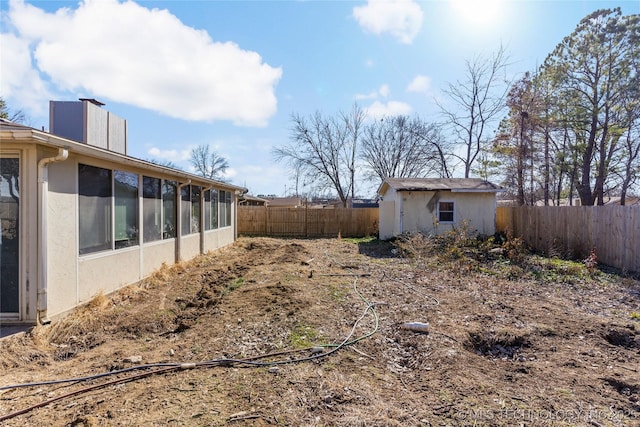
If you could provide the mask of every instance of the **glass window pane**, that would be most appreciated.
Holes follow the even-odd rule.
[[[196,233],[200,232],[200,219],[201,215],[200,208],[201,204],[200,203],[201,187],[197,186],[191,186],[191,232]]]
[[[216,229],[219,227],[218,216],[218,190],[214,189],[213,189],[211,191],[210,189],[211,195],[211,229]]]
[[[146,242],[156,241],[162,239],[162,210],[161,179],[143,176],[143,228],[144,232],[143,241]]]
[[[115,209],[114,213],[115,233],[115,249],[138,245],[139,241],[138,210],[138,175],[131,173],[119,171],[114,171],[114,202]]]
[[[211,207],[210,198],[211,190],[208,190],[204,192],[204,199],[203,203],[204,213],[203,222],[204,226],[204,230],[211,230]]]
[[[226,196],[225,200],[226,210],[226,223],[227,227],[232,225],[231,218],[232,211],[231,206],[231,192],[227,191],[225,195]]]
[[[440,202],[439,205],[439,217],[438,217],[440,222],[454,222],[454,202]]]
[[[111,220],[112,182],[110,170],[86,165],[79,164],[78,169],[79,213],[79,254],[85,254],[105,250],[112,249]]]
[[[190,186],[188,185],[181,188],[181,201],[180,205],[181,225],[181,235],[187,235],[191,233],[190,228],[191,223],[190,219],[191,213],[191,195]]]
[[[219,227],[223,227],[227,226],[226,221],[227,216],[226,213],[226,206],[225,202],[226,192],[227,191],[221,190],[219,192]]]
[[[176,183],[172,181],[163,181],[162,187],[163,221],[163,239],[167,239],[176,237]]]
[[[1,158],[0,163],[0,271],[0,313],[19,313],[19,274],[20,268],[19,257],[19,241],[20,235],[19,231],[20,191],[19,172],[20,160],[16,158]]]

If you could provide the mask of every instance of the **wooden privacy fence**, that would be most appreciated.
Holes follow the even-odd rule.
[[[340,235],[344,237],[354,237],[377,236],[378,232],[378,208],[340,208],[332,209],[292,208],[253,206],[238,206],[238,235],[281,237],[336,237]]]
[[[557,254],[577,258],[586,258],[594,247],[599,262],[628,272],[640,272],[640,208],[636,206],[520,206],[516,207],[498,207],[496,217],[496,230],[522,238],[530,247],[551,255]]]

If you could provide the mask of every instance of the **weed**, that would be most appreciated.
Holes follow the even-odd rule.
[[[638,312],[633,312],[630,314],[630,318],[634,320],[640,320],[640,313]]]
[[[445,391],[441,390],[438,393],[438,397],[441,401],[445,402],[449,402],[452,401],[452,398],[450,394]]]
[[[313,341],[318,338],[318,332],[312,327],[308,325],[302,324],[297,324],[291,332],[290,331],[289,340],[290,344],[296,349],[305,348],[309,347],[313,345]]]
[[[538,328],[538,332],[541,336],[546,337],[554,337],[558,335],[558,332],[551,326],[546,325],[542,325]]]
[[[525,244],[524,240],[520,238],[516,237],[508,237],[506,241],[502,245],[503,250],[506,257],[513,262],[519,264],[523,262],[528,251]]]
[[[244,278],[242,277],[238,277],[228,284],[226,288],[222,291],[222,295],[225,296],[241,287],[244,283]]]
[[[102,290],[100,290],[87,304],[87,308],[92,309],[99,309],[105,307],[109,301]]]
[[[355,244],[369,243],[373,243],[378,240],[377,237],[373,236],[364,236],[366,237],[348,238],[342,238],[343,241]]]
[[[337,302],[341,302],[343,301],[345,296],[349,293],[349,290],[347,289],[343,286],[341,287],[336,285],[330,284],[329,287],[329,295],[332,300]]]
[[[589,255],[586,259],[583,260],[583,263],[587,269],[591,272],[597,269],[598,265],[598,259],[595,248],[592,248]]]

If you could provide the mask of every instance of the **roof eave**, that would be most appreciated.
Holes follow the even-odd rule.
[[[449,191],[454,192],[475,193],[496,193],[506,191],[504,188],[500,188],[496,189],[452,189]]]
[[[189,181],[199,183],[206,186],[213,186],[220,187],[242,193],[248,191],[248,189],[219,181],[206,178],[197,175],[184,172],[143,160],[135,158],[101,148],[81,143],[53,135],[45,132],[30,128],[21,129],[0,130],[0,139],[5,140],[13,140],[17,142],[25,142],[31,140],[37,143],[46,144],[58,148],[64,148],[74,153],[100,159],[128,165],[159,172],[165,175],[169,175],[179,181],[184,182]]]

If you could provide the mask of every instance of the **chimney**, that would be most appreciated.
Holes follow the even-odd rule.
[[[127,155],[127,121],[101,108],[105,104],[93,98],[80,98],[79,101],[50,101],[50,132],[55,135],[97,147]]]

